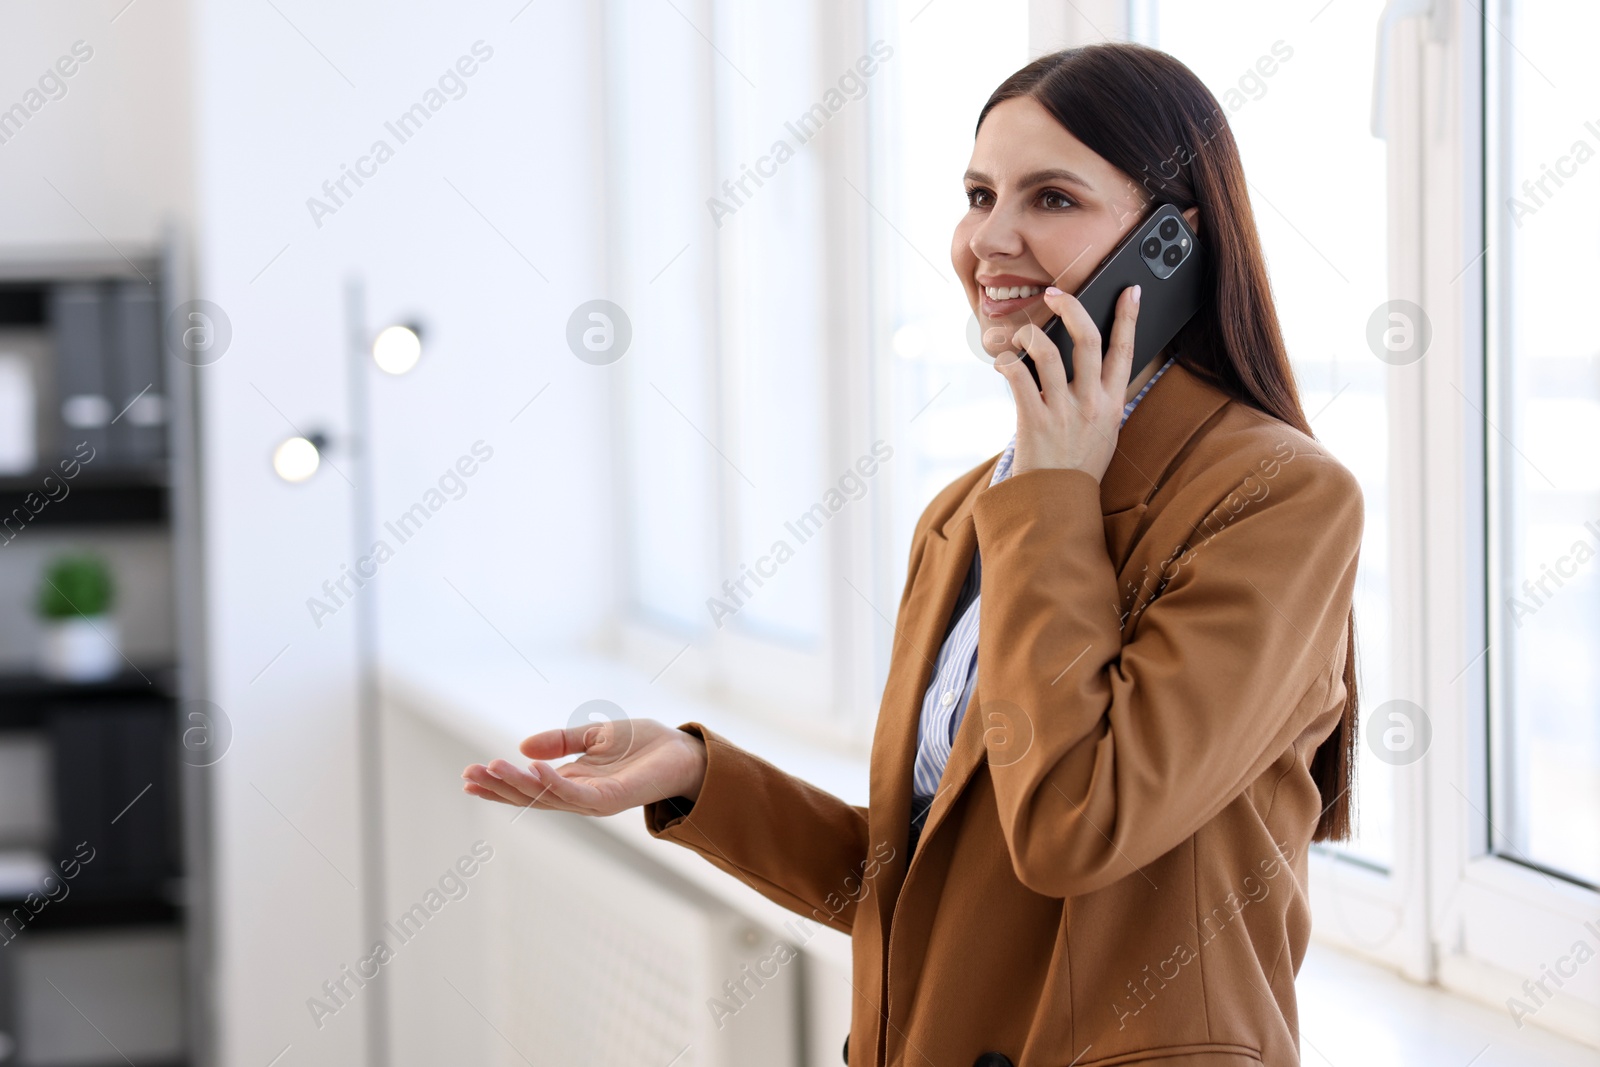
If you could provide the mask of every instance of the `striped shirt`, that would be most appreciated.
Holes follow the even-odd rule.
[[[913,779],[913,832],[919,832],[921,819],[925,815],[949,757],[955,735],[973,691],[976,679],[981,569],[979,554],[975,549],[972,563],[952,613],[953,624],[937,657],[934,674],[922,702]],[[1125,404],[1121,424],[1125,424],[1133,410],[1174,361],[1170,356],[1133,399]],[[1010,476],[1014,457],[1015,434],[1000,457],[989,485],[993,486]]]

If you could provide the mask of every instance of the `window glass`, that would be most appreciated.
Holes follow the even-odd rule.
[[[824,330],[828,300],[843,298],[821,277],[824,236],[822,181],[828,142],[847,135],[835,125],[842,111],[860,106],[871,81],[846,79],[846,92],[838,88],[844,72],[819,69],[815,36],[816,12],[807,3],[765,6],[728,2],[717,5],[719,55],[712,58],[717,134],[715,183],[701,197],[707,202],[701,232],[717,246],[723,349],[718,382],[731,432],[723,438],[730,457],[721,474],[734,502],[734,530],[717,585],[752,574],[733,597],[719,588],[706,590],[737,609],[730,621],[752,634],[813,648],[824,634],[828,529],[836,513],[824,464],[830,445],[822,392],[828,364]],[[851,481],[847,505],[860,499]]]
[[[704,165],[708,106],[702,75],[704,43],[669,5],[615,7],[607,21],[611,87],[609,151],[613,170],[609,186],[615,257],[610,267],[619,303],[631,326],[631,341],[614,370],[622,371],[624,458],[629,479],[623,518],[635,611],[648,619],[690,629],[706,626],[705,599],[720,581],[716,454],[706,440],[716,440],[711,284],[713,251],[703,205],[711,177]]]
[[[1488,6],[1484,34],[1490,62],[1489,122],[1494,161],[1488,215],[1491,308],[1490,453],[1493,458],[1490,502],[1500,581],[1489,605],[1499,624],[1490,659],[1496,697],[1492,746],[1493,843],[1497,853],[1600,885],[1600,563],[1600,337],[1586,313],[1600,284],[1600,232],[1595,225],[1595,204],[1600,201],[1600,127],[1593,104],[1600,99],[1600,70],[1593,57],[1600,7],[1507,2]]]

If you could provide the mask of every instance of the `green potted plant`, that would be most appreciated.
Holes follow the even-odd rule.
[[[87,553],[56,558],[44,569],[35,606],[44,631],[40,669],[46,676],[65,681],[84,682],[103,680],[117,674],[120,665],[119,632],[112,614],[116,590],[107,564],[100,558]]]

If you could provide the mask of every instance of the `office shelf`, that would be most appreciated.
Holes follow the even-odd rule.
[[[16,936],[25,939],[29,933],[94,928],[147,926],[171,926],[182,922],[183,912],[180,906],[166,899],[154,898],[120,900],[110,899],[95,900],[81,899],[70,893],[63,901],[47,903]],[[0,900],[0,920],[13,915],[13,909],[23,908],[22,899]]]
[[[171,697],[175,671],[171,664],[139,664],[136,668],[127,665],[122,672],[105,681],[77,682],[57,680],[32,672],[0,672],[0,702],[42,700],[58,701],[68,700],[122,699],[139,696]]]
[[[87,469],[69,481],[48,469],[29,475],[0,477],[0,521],[6,521],[5,533],[15,536],[31,528],[100,525],[163,525],[170,519],[169,487],[158,477],[141,472],[91,474]],[[51,500],[49,490],[59,496],[62,484],[69,490],[61,499]]]
[[[20,912],[27,921],[11,939],[0,935],[0,1032],[27,1030],[17,1013],[29,1005],[5,971],[32,953],[45,955],[77,939],[48,936],[90,930],[108,945],[141,928],[178,947],[184,962],[156,987],[127,991],[139,1005],[154,997],[182,1005],[183,1039],[134,1057],[144,1067],[181,1067],[215,1060],[206,1002],[214,948],[206,917],[210,890],[210,849],[204,813],[212,790],[208,772],[183,759],[178,677],[197,685],[198,667],[190,658],[203,639],[195,463],[199,445],[192,416],[198,380],[193,367],[168,357],[167,313],[190,296],[184,240],[175,232],[140,248],[124,241],[117,256],[93,245],[8,250],[0,256],[0,324],[31,371],[37,405],[34,469],[0,475],[0,541],[39,545],[3,565],[13,588],[33,583],[39,555],[67,536],[89,531],[103,547],[161,540],[171,562],[171,639],[155,657],[169,662],[126,664],[115,678],[82,684],[50,680],[26,668],[0,669],[0,732],[51,796],[49,825],[34,818],[27,841],[55,872],[80,840],[93,842],[96,857],[67,882],[67,893],[35,910],[26,906],[27,857],[16,857],[0,895],[0,922]],[[103,399],[113,419],[73,418],[63,400]],[[124,628],[156,625],[147,608],[129,601],[118,615]],[[84,1047],[82,1056],[106,1054],[105,1067],[126,1062],[111,1050]],[[56,457],[81,450],[75,466]],[[3,945],[33,942],[8,954]]]
[[[126,705],[138,707],[152,701],[170,702],[176,699],[175,669],[169,665],[139,665],[137,672],[131,668],[108,680],[88,683],[63,682],[32,673],[0,673],[0,731],[40,727],[50,712],[63,706]]]

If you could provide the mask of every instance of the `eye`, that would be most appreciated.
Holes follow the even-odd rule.
[[[1050,211],[1064,210],[1075,205],[1075,201],[1061,191],[1054,189],[1045,189],[1039,194],[1038,201],[1041,207]]]
[[[975,208],[992,206],[993,196],[992,191],[980,186],[972,186],[967,188],[966,195],[969,207]]]

